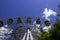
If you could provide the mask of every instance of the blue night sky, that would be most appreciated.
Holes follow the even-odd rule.
[[[43,12],[45,8],[47,8],[51,9],[55,11],[58,11],[57,5],[60,3],[60,0],[0,0],[0,18],[15,17],[16,16],[32,16],[41,17]]]
[[[60,4],[60,0],[0,0],[0,19],[3,18],[8,18],[12,17],[15,18],[13,17],[26,16],[30,16],[34,17],[32,16],[36,17],[40,17],[41,19],[42,15],[42,14],[45,8],[51,9],[60,13],[60,12],[57,7],[58,4]],[[50,18],[55,20],[51,20],[51,23],[54,24],[54,23],[56,20],[55,21],[56,18],[52,16]],[[7,21],[8,20],[2,20],[4,21],[4,25],[6,25]],[[43,22],[40,22],[44,24],[44,18],[40,20]],[[15,26],[16,23],[16,19],[15,22],[13,24],[14,28],[16,25]],[[12,25],[11,28],[13,28]],[[25,26],[27,27],[26,24]],[[35,21],[34,19],[33,21]],[[19,25],[20,27],[20,24]],[[44,25],[43,24],[43,26],[44,26]],[[20,29],[20,31],[21,31],[21,30]],[[9,36],[10,36],[10,35],[9,34]]]

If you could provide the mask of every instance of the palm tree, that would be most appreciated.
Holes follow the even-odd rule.
[[[49,33],[46,33],[42,34],[39,38],[38,36],[38,40],[60,40],[60,20],[56,22],[51,30],[49,30]]]
[[[60,4],[58,4],[58,8],[60,11]]]

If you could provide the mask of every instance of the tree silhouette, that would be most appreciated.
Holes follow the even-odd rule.
[[[39,37],[38,36],[38,40],[60,40],[60,20],[56,22],[51,30],[48,31],[50,32],[44,33]]]
[[[60,11],[60,4],[58,4],[58,8]]]

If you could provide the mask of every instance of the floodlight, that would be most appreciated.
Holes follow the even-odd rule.
[[[8,25],[11,25],[13,23],[13,19],[11,18],[9,18],[7,22]]]
[[[20,17],[18,17],[17,22],[18,23],[22,23],[22,21]]]
[[[31,23],[31,17],[27,17],[27,23]]]
[[[45,23],[46,26],[49,26],[50,25],[50,21],[46,20]]]
[[[0,21],[0,27],[4,26],[3,25],[3,21]]]
[[[36,24],[40,24],[40,19],[39,18],[36,20]]]

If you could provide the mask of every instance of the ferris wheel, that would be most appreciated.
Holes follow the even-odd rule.
[[[33,40],[33,39],[35,40],[36,38],[35,39],[34,38],[28,38],[29,37],[31,36],[31,37],[38,36],[36,35],[37,34],[35,31],[32,30],[40,31],[36,29],[39,29],[39,27],[36,27],[36,24],[39,24],[39,26],[41,21],[40,21],[40,18],[39,17],[16,17],[15,19],[14,17],[10,17],[10,18],[3,18],[3,19],[0,19],[1,20],[7,22],[7,25],[8,25],[6,28],[11,25],[12,25],[10,28],[12,28],[13,29],[13,35],[12,36],[14,36],[14,39],[13,40],[17,40],[18,39],[18,40],[23,40],[24,36],[26,32],[26,35],[28,35],[29,34],[30,36],[26,37],[25,40],[28,40],[29,39],[29,40]],[[37,23],[33,24],[34,21]],[[30,33],[27,33],[30,32]],[[13,23],[13,22],[15,22]],[[33,26],[33,25],[35,25]],[[13,26],[13,28],[12,27]],[[28,29],[28,28],[30,28]],[[34,28],[36,28],[34,29]],[[18,24],[19,24],[19,25]],[[17,25],[17,26],[16,25]],[[16,27],[15,26],[16,26]],[[35,33],[36,33],[36,34]],[[27,38],[27,39],[26,39]]]

